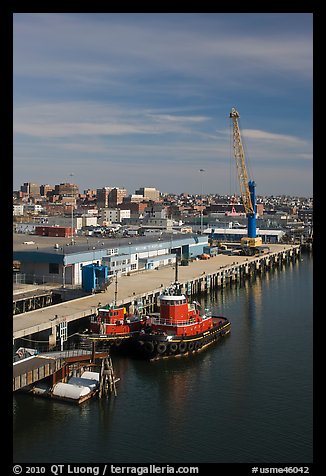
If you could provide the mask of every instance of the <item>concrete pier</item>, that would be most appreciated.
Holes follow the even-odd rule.
[[[13,314],[23,313],[40,308],[46,307],[51,305],[53,301],[52,296],[52,289],[48,288],[49,289],[41,288],[43,289],[38,288],[40,287],[29,285],[30,286],[22,285],[18,289],[14,289],[13,296]]]
[[[220,254],[205,261],[199,260],[179,267],[178,278],[183,291],[191,296],[203,292],[207,292],[239,283],[256,273],[263,274],[266,270],[280,266],[292,259],[296,259],[300,254],[300,245],[269,245],[270,251],[257,256],[244,256]],[[13,340],[30,336],[43,331],[55,332],[60,323],[67,323],[93,315],[99,306],[114,302],[115,296],[115,286],[111,285],[104,292],[17,315],[13,316]],[[137,305],[143,308],[144,312],[152,312],[163,289],[174,282],[174,270],[170,266],[157,270],[148,270],[119,278],[118,287],[117,304],[123,304],[128,308],[132,305]]]

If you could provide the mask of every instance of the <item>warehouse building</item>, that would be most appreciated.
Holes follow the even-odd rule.
[[[113,239],[93,240],[80,244],[76,243],[56,244],[49,246],[37,246],[36,242],[29,246],[15,248],[14,242],[13,260],[20,262],[20,273],[24,275],[26,283],[56,283],[61,286],[67,286],[82,287],[82,267],[94,263],[107,266],[109,276],[129,273],[142,269],[151,269],[171,264],[175,261],[175,254],[181,259],[191,259],[203,253],[204,247],[208,245],[208,236],[200,235],[178,235],[168,234],[158,237],[135,237],[118,240]],[[39,237],[46,241],[48,237]]]
[[[209,228],[204,231],[205,235],[206,234],[212,239],[220,241],[240,242],[241,238],[247,236],[248,233],[246,228],[241,229],[229,228]],[[265,230],[257,228],[257,237],[261,237],[263,243],[267,243],[276,244],[281,241],[285,234],[284,230],[279,230],[269,229]]]

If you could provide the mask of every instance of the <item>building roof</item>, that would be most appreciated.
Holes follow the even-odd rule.
[[[246,228],[207,228],[204,232],[205,234],[209,234],[213,232],[214,235],[221,234],[238,235],[240,236],[247,235],[248,232]],[[258,237],[259,236],[263,235],[276,236],[280,236],[286,233],[282,230],[268,229],[261,229],[257,228],[256,232]]]
[[[147,248],[161,249],[167,246],[179,247],[183,245],[202,242],[207,243],[207,236],[202,236],[194,234],[179,235],[173,234],[164,234],[157,237],[150,236],[134,237],[129,237],[120,239],[87,237],[76,237],[73,245],[69,238],[55,237],[29,236],[29,240],[26,242],[26,235],[18,234],[14,234],[13,245],[13,260],[24,261],[61,263],[65,265],[80,262],[101,260],[103,256],[107,256],[112,249],[118,249],[119,253],[128,252],[138,252],[143,251]]]

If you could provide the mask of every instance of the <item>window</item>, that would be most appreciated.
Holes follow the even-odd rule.
[[[59,274],[59,264],[57,263],[49,263],[49,273],[52,274]]]

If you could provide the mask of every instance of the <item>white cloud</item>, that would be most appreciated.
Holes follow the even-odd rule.
[[[258,147],[260,143],[264,143],[265,145],[269,143],[278,151],[281,146],[295,147],[299,148],[305,146],[310,147],[309,141],[303,139],[292,135],[282,134],[256,129],[241,129],[241,136],[244,144],[248,139],[249,143]],[[218,135],[223,136],[230,135],[230,131],[226,129],[220,129],[216,131]],[[307,154],[309,156],[311,155]]]
[[[167,114],[149,114],[149,116],[156,120],[161,121],[173,122],[186,123],[197,123],[204,122],[210,119],[209,117],[205,116],[186,116]]]
[[[181,115],[148,113],[147,109],[117,106],[109,104],[105,105],[94,102],[76,101],[78,102],[52,103],[30,103],[16,107],[14,115],[14,133],[42,138],[51,137],[69,138],[77,135],[88,136],[98,136],[142,134],[157,135],[157,134],[196,133],[192,126],[207,121],[209,117],[197,115]]]
[[[242,133],[244,137],[254,139],[260,141],[266,141],[275,143],[276,142],[281,142],[285,144],[297,146],[303,145],[307,142],[302,139],[294,136],[289,135],[279,134],[269,132],[261,130],[249,129],[243,129]]]

